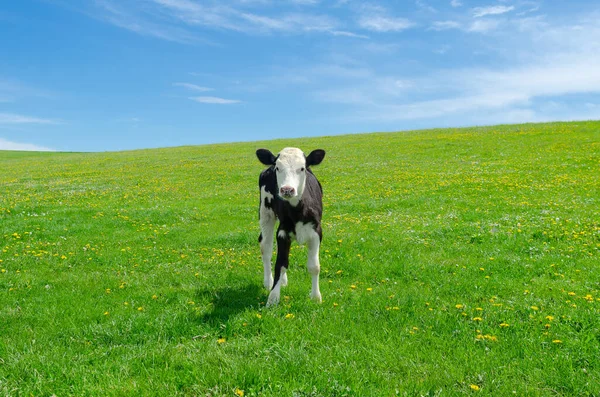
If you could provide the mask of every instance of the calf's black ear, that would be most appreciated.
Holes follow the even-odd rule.
[[[321,163],[325,156],[325,151],[321,149],[316,149],[311,152],[306,159],[306,166],[308,167],[313,165],[317,165]]]
[[[258,158],[263,164],[268,165],[274,165],[276,161],[276,157],[267,149],[259,149],[255,152]]]

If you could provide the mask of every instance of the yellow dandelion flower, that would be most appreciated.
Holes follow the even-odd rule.
[[[158,296],[157,295],[153,295],[152,298],[154,300],[158,299]]]
[[[103,316],[108,316],[109,314],[108,310],[107,312],[106,310],[103,314],[105,315]]]
[[[535,311],[537,311],[540,309],[536,306],[531,306],[531,309]]]
[[[244,395],[244,391],[238,388],[236,388],[234,393],[236,396],[243,397]]]
[[[350,288],[355,289],[356,289],[356,284],[355,286],[354,284],[350,286]]]
[[[574,292],[568,292],[568,295],[570,296],[574,296],[577,294]]]
[[[471,320],[479,322],[483,320],[482,319],[481,317],[475,317]]]
[[[499,326],[503,328],[509,327],[510,325],[508,323],[502,322]]]
[[[295,317],[294,314],[290,313],[289,313],[285,315],[286,320],[287,319],[291,319]]]
[[[553,340],[552,343],[559,344],[563,343],[562,342],[561,340],[555,339],[557,340]]]
[[[106,288],[105,292],[107,293],[105,294],[110,294],[111,293],[111,289],[110,288]]]
[[[262,315],[259,313],[257,313],[256,316],[259,320],[260,319],[262,318]]]
[[[366,289],[366,290],[370,292],[374,289],[370,287]]]
[[[545,319],[547,319],[549,321],[553,321],[554,319],[554,317],[550,315],[546,316]]]
[[[217,341],[218,344],[222,344],[226,342],[226,339],[224,338],[218,338]]]
[[[338,305],[338,303],[334,302],[333,305],[333,307],[337,307]]]
[[[479,391],[480,389],[480,387],[478,385],[472,384],[471,383],[470,388],[474,391]]]
[[[142,311],[145,309],[142,307],[138,307],[137,309],[138,311]]]
[[[460,309],[459,310],[464,308],[464,305],[460,304],[456,304],[455,307],[456,309]]]

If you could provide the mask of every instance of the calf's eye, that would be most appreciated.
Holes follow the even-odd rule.
[[[304,166],[303,169],[302,167],[300,171],[302,172],[306,171],[305,170]]]

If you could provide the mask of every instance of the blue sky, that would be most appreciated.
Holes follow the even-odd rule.
[[[403,1],[305,0],[21,0],[4,2],[0,10],[0,149],[79,151],[103,151],[379,131],[557,120],[600,119],[600,3],[593,1],[492,0],[407,0]]]

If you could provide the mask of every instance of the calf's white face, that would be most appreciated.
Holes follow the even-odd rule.
[[[307,156],[298,148],[284,148],[276,157],[268,149],[258,149],[256,154],[260,161],[266,165],[272,166],[276,174],[277,186],[277,195],[284,200],[288,201],[292,206],[296,206],[301,199],[305,188],[308,167],[320,164],[325,156],[325,151],[320,149],[314,150]]]
[[[279,196],[285,200],[292,201],[297,198],[301,198],[304,190],[306,179],[306,159],[303,152],[299,149],[293,148],[285,148],[280,152],[275,164],[275,170],[277,178],[278,192]]]

